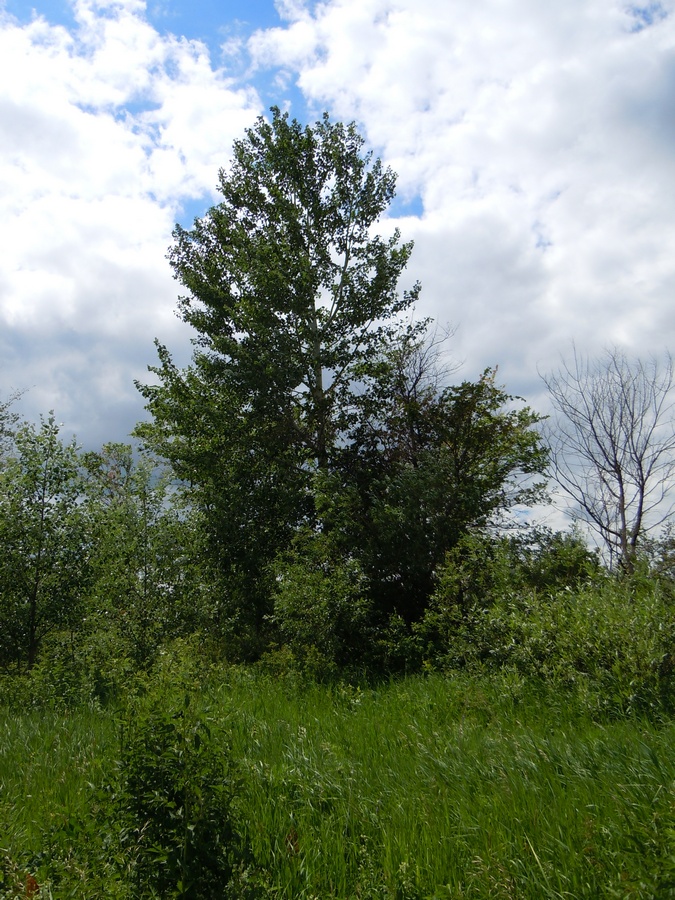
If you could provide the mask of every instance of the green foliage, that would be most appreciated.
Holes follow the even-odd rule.
[[[177,226],[169,257],[177,278],[188,291],[178,306],[183,319],[197,330],[192,366],[178,371],[167,349],[159,346],[160,365],[153,370],[160,384],[139,386],[154,420],[137,428],[143,440],[170,461],[177,475],[189,483],[207,524],[210,556],[223,576],[223,614],[254,634],[263,628],[273,588],[269,578],[271,561],[288,549],[296,527],[317,516],[312,486],[315,472],[331,467],[353,424],[357,411],[377,383],[380,352],[399,332],[390,321],[414,302],[418,288],[399,296],[396,284],[410,256],[411,244],[401,244],[397,231],[388,239],[373,235],[373,227],[393,199],[395,176],[364,151],[364,142],[353,125],[332,124],[328,117],[305,129],[274,108],[271,124],[261,118],[235,146],[231,170],[220,174],[221,201],[187,231]]]
[[[495,384],[495,371],[487,370],[478,382],[442,389],[438,340],[428,333],[429,320],[403,322],[420,289],[399,293],[396,286],[412,252],[396,230],[388,239],[375,234],[375,226],[394,197],[395,175],[367,152],[355,126],[331,122],[328,116],[307,128],[273,108],[270,123],[261,118],[234,146],[232,169],[220,173],[221,202],[186,230],[177,226],[169,259],[186,293],[179,301],[180,316],[196,331],[192,365],[179,371],[166,347],[158,346],[159,365],[151,368],[159,383],[139,386],[154,420],[139,426],[136,433],[186,481],[205,524],[212,579],[220,595],[217,628],[244,658],[253,659],[270,643],[267,628],[272,616],[284,627],[283,639],[294,653],[309,647],[331,667],[343,653],[322,631],[312,645],[303,634],[290,646],[290,622],[307,618],[310,589],[325,597],[312,544],[305,542],[307,560],[299,560],[299,534],[316,529],[331,540],[340,583],[333,592],[328,630],[333,635],[347,627],[336,596],[351,594],[342,576],[353,566],[366,576],[369,599],[380,627],[389,628],[388,647],[401,620],[408,626],[422,617],[433,588],[433,573],[447,552],[469,528],[483,528],[516,507],[539,499],[546,455],[534,426],[540,418]],[[293,570],[280,597],[274,561],[291,554]],[[357,603],[353,626],[362,625]]]
[[[449,554],[427,614],[416,631],[425,645],[426,664],[444,669],[493,670],[516,673],[520,677],[588,692],[588,704],[615,714],[633,711],[669,714],[675,702],[675,605],[670,591],[664,591],[656,580],[637,573],[632,578],[614,579],[598,569],[594,557],[570,539],[552,541],[535,566],[530,547],[519,559],[512,543],[469,538]]]
[[[370,580],[374,603],[387,618],[394,613],[409,623],[421,619],[433,590],[435,573],[447,554],[469,530],[483,529],[502,520],[513,508],[535,502],[541,496],[542,486],[536,478],[546,464],[546,454],[533,428],[540,418],[528,408],[512,409],[514,399],[494,383],[495,372],[488,371],[476,384],[467,382],[439,392],[432,387],[403,390],[398,377],[390,393],[391,405],[374,447],[372,428],[369,439],[345,451],[345,466],[335,477],[332,525],[345,545],[357,554]]]
[[[90,704],[94,706],[113,705],[131,692],[138,675],[135,663],[125,652],[116,632],[87,622],[87,627],[77,632],[55,632],[44,639],[36,664],[18,677],[8,676],[0,685],[0,692],[4,686],[3,701],[9,708],[46,707],[64,710]]]
[[[574,530],[567,532],[555,532],[545,528],[528,528],[523,534],[511,539],[510,544],[515,565],[522,573],[525,586],[540,592],[551,592],[567,588],[574,589],[598,580],[602,581],[603,571],[597,550],[590,550],[580,533]]]
[[[78,470],[78,454],[74,442],[64,447],[59,438],[59,428],[51,415],[39,428],[27,425],[20,429],[15,438],[15,452],[0,473],[0,544],[3,549],[0,565],[0,666],[7,668],[31,668],[36,662],[40,646],[45,636],[58,629],[78,629],[83,613],[82,598],[89,575],[84,513],[79,502],[81,486]]]
[[[305,531],[298,534],[289,553],[279,558],[275,566],[276,589],[271,620],[278,630],[280,641],[289,648],[301,670],[321,680],[329,680],[339,675],[347,676],[365,662],[366,653],[373,631],[367,581],[356,559],[343,557],[327,535]]]
[[[228,748],[223,736],[205,714],[196,712],[187,694],[181,708],[168,704],[166,695],[136,706],[123,726],[119,786],[112,799],[113,822],[119,828],[124,863],[136,897],[211,898],[221,894],[231,875],[235,833],[231,815],[231,805],[235,787],[230,769]]]
[[[149,665],[165,640],[197,630],[202,624],[203,597],[195,567],[198,561],[200,534],[195,517],[181,507],[181,496],[174,490],[168,473],[147,457],[135,461],[131,445],[106,444],[100,452],[89,452],[83,456],[91,544],[92,585],[89,596],[92,630],[113,630],[123,651],[138,665]]]
[[[658,581],[661,589],[672,594],[675,593],[675,523],[668,523],[657,538],[643,539],[641,546],[641,552],[636,561],[638,577],[647,571],[650,579]]]
[[[574,533],[562,533],[533,528],[510,535],[497,536],[484,531],[469,531],[460,538],[434,573],[436,585],[428,621],[435,616],[449,615],[448,626],[453,620],[457,623],[475,610],[490,609],[496,601],[505,596],[536,593],[544,596],[563,590],[570,590],[602,580],[603,574],[596,553],[588,549],[581,537]]]
[[[6,457],[12,445],[16,432],[16,428],[19,422],[19,415],[11,409],[12,405],[20,397],[22,392],[15,392],[4,400],[0,400],[0,470],[6,462]]]

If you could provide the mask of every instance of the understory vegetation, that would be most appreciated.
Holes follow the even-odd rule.
[[[669,718],[617,715],[604,709],[603,691],[590,683],[562,686],[529,680],[514,673],[415,677],[371,688],[343,685],[328,686],[241,669],[197,668],[193,648],[176,645],[155,673],[138,681],[115,711],[84,704],[68,711],[43,706],[1,713],[0,897],[29,897],[33,878],[43,897],[297,897],[336,898],[583,897],[662,898],[675,891],[675,730]]]
[[[120,653],[101,655],[100,636],[91,645],[55,640],[28,674],[3,677],[0,723],[0,898],[28,897],[33,883],[48,897],[333,898],[585,897],[660,898],[675,895],[675,667],[672,655],[675,614],[671,581],[644,572],[619,580],[600,570],[574,588],[548,593],[504,591],[505,559],[480,583],[491,605],[480,607],[476,597],[461,596],[467,610],[459,621],[458,569],[448,567],[418,635],[399,648],[392,632],[385,640],[390,651],[417,659],[417,674],[384,679],[326,678],[316,645],[278,649],[245,666],[225,663],[220,646],[201,634],[165,642],[150,664],[141,667]]]

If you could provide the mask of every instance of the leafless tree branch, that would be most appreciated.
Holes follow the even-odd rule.
[[[673,394],[675,367],[672,356],[667,352],[662,362],[654,356],[648,360],[630,359],[618,348],[607,349],[601,358],[591,359],[579,355],[575,347],[571,361],[563,360],[558,370],[542,377],[548,389],[555,411],[547,431],[551,454],[552,476],[572,499],[574,512],[594,529],[609,552],[610,562],[632,571],[640,539],[660,526],[673,514],[673,503],[670,496],[675,482],[675,408]]]

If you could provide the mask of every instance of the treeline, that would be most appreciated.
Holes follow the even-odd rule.
[[[0,657],[7,697],[30,688],[36,699],[62,701],[115,699],[133,675],[154,669],[180,638],[206,661],[247,662],[277,674],[298,673],[320,680],[361,680],[430,670],[481,672],[497,669],[573,688],[586,680],[599,708],[666,710],[671,707],[675,656],[675,581],[671,538],[646,545],[633,573],[611,572],[577,534],[530,528],[501,533],[469,524],[457,536],[427,547],[421,559],[407,555],[405,505],[386,509],[396,524],[400,541],[376,570],[368,554],[381,544],[383,534],[359,531],[360,545],[347,543],[348,528],[319,530],[303,525],[262,571],[267,592],[252,577],[249,595],[223,565],[208,528],[208,512],[197,505],[190,485],[177,485],[167,469],[124,444],[108,444],[98,452],[81,452],[62,441],[52,418],[39,425],[21,425],[0,470],[0,536],[3,548],[0,588]],[[411,553],[423,553],[425,532]],[[413,607],[406,585],[415,586]]]
[[[271,551],[256,521],[246,536],[253,546],[248,559],[234,542],[219,544],[240,523],[226,519],[214,535],[214,515],[200,487],[178,482],[167,466],[126,444],[109,443],[99,451],[80,452],[74,442],[64,443],[52,415],[38,425],[22,423],[9,435],[0,467],[0,536],[3,552],[0,576],[0,664],[7,674],[30,671],[45,653],[60,653],[75,664],[84,654],[97,654],[102,678],[115,657],[141,667],[151,665],[168,641],[199,633],[212,650],[235,662],[293,658],[304,667],[312,666],[318,675],[398,671],[420,667],[420,650],[406,652],[438,591],[440,572],[450,564],[446,552],[479,539],[480,530],[468,531],[470,504],[465,498],[464,526],[454,514],[459,498],[446,499],[435,488],[433,479],[444,460],[430,456],[425,464],[400,466],[381,475],[382,483],[363,497],[345,490],[323,491],[324,521],[332,518],[331,526],[286,522],[287,542]],[[594,557],[577,539],[541,534],[508,540],[509,553],[529,560],[534,554],[543,572],[544,557],[559,557],[557,582],[598,567]],[[486,442],[517,413],[495,413],[493,422],[483,404],[479,411]],[[486,517],[499,494],[475,499],[474,517]],[[471,389],[494,404],[497,389],[486,379]],[[230,562],[227,555],[238,553],[242,568]],[[271,513],[261,507],[259,521]],[[545,577],[532,574],[533,584]],[[444,450],[460,453],[458,445]],[[470,386],[460,388],[464,399]]]
[[[53,416],[36,425],[13,422],[10,403],[1,408],[5,441],[0,475],[0,667],[8,675],[40,670],[102,698],[115,693],[128,672],[150,668],[175,639],[197,639],[203,655],[326,679],[379,677],[419,671],[498,667],[570,683],[579,678],[605,679],[617,706],[670,704],[673,630],[671,548],[663,502],[672,481],[675,447],[667,424],[673,366],[633,364],[616,350],[597,366],[564,367],[547,382],[560,419],[547,435],[542,417],[497,383],[495,369],[453,386],[444,364],[444,341],[430,321],[413,317],[419,286],[397,291],[413,245],[374,233],[394,195],[395,175],[366,153],[356,128],[323,120],[305,129],[275,109],[235,143],[231,170],[219,173],[222,201],[186,230],[177,226],[169,260],[186,293],[179,301],[180,316],[195,329],[193,362],[181,371],[161,344],[153,384],[138,384],[152,418],[136,427],[137,447],[114,442],[87,454],[61,441]],[[578,531],[559,533],[523,525],[522,511],[544,500],[551,475],[570,493],[584,521],[596,528],[606,555],[589,548]]]

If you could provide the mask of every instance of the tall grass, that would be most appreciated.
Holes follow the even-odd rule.
[[[192,700],[204,720],[217,722],[238,775],[231,814],[239,837],[237,874],[221,896],[248,898],[502,898],[671,897],[675,846],[675,726],[632,718],[593,722],[578,697],[533,688],[513,677],[465,678],[420,677],[369,690],[299,684],[232,669],[211,680]],[[54,897],[131,896],[118,867],[101,865],[116,853],[113,805],[108,832],[101,824],[101,792],[89,787],[113,782],[120,751],[117,727],[109,713],[83,711],[64,716],[37,711],[0,716],[0,826],[7,871],[31,871]],[[174,700],[165,685],[167,710]],[[4,897],[12,896],[7,876]]]
[[[271,885],[280,896],[307,897],[534,897],[628,896],[629,884],[659,877],[656,862],[644,855],[650,840],[657,856],[667,835],[654,819],[657,810],[669,821],[675,765],[672,725],[659,729],[642,722],[624,720],[602,725],[593,723],[550,694],[526,696],[509,681],[472,682],[429,678],[394,684],[380,692],[314,691],[300,698],[289,698],[274,684],[250,706],[239,699],[239,738],[236,745],[246,772],[242,809],[255,858],[273,877]]]
[[[92,811],[92,793],[89,786],[109,778],[115,761],[115,725],[112,715],[87,707],[67,714],[47,709],[35,709],[22,713],[0,708],[0,897],[14,897],[18,885],[23,885],[26,873],[50,867],[51,855],[66,855],[76,835],[72,826],[89,819]]]

